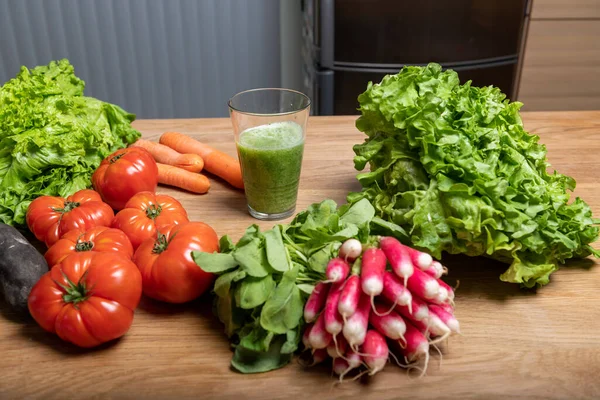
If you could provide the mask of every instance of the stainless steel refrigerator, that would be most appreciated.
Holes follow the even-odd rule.
[[[444,67],[457,71],[462,82],[470,80],[477,86],[495,85],[511,98],[515,98],[518,88],[519,66],[529,13],[529,0],[302,0],[303,25],[302,29],[303,89],[313,100],[314,115],[357,114],[357,96],[365,90],[369,81],[378,82],[387,74],[397,73],[404,65],[424,65],[430,62],[438,62]]]

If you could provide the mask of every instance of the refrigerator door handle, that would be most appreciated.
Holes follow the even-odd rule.
[[[320,0],[319,20],[320,38],[320,66],[324,68],[333,68],[334,64],[334,45],[335,35],[334,31],[335,17],[335,0]]]
[[[322,70],[320,71],[316,71],[316,75],[318,87],[317,91],[318,93],[318,109],[316,115],[334,115],[334,70]]]

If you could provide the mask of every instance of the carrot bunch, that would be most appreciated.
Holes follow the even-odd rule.
[[[208,178],[199,172],[205,170],[223,179],[236,188],[243,189],[243,184],[240,165],[238,161],[229,155],[211,147],[188,136],[177,132],[166,132],[160,138],[158,143],[140,139],[132,145],[146,149],[154,157],[158,167],[158,183],[173,186],[196,193],[207,193],[210,187],[210,182]]]

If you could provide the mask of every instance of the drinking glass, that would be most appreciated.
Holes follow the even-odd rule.
[[[241,92],[232,97],[228,103],[244,184],[248,210],[253,217],[263,220],[273,220],[286,218],[294,213],[296,205],[303,155],[307,121],[310,110],[310,99],[302,93],[293,90],[277,88],[262,88]]]

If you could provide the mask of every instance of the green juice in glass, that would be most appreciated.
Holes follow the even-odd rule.
[[[287,121],[258,126],[244,131],[239,135],[237,146],[248,204],[254,211],[267,214],[281,214],[295,210],[304,146],[304,137],[302,127],[294,122]]]

